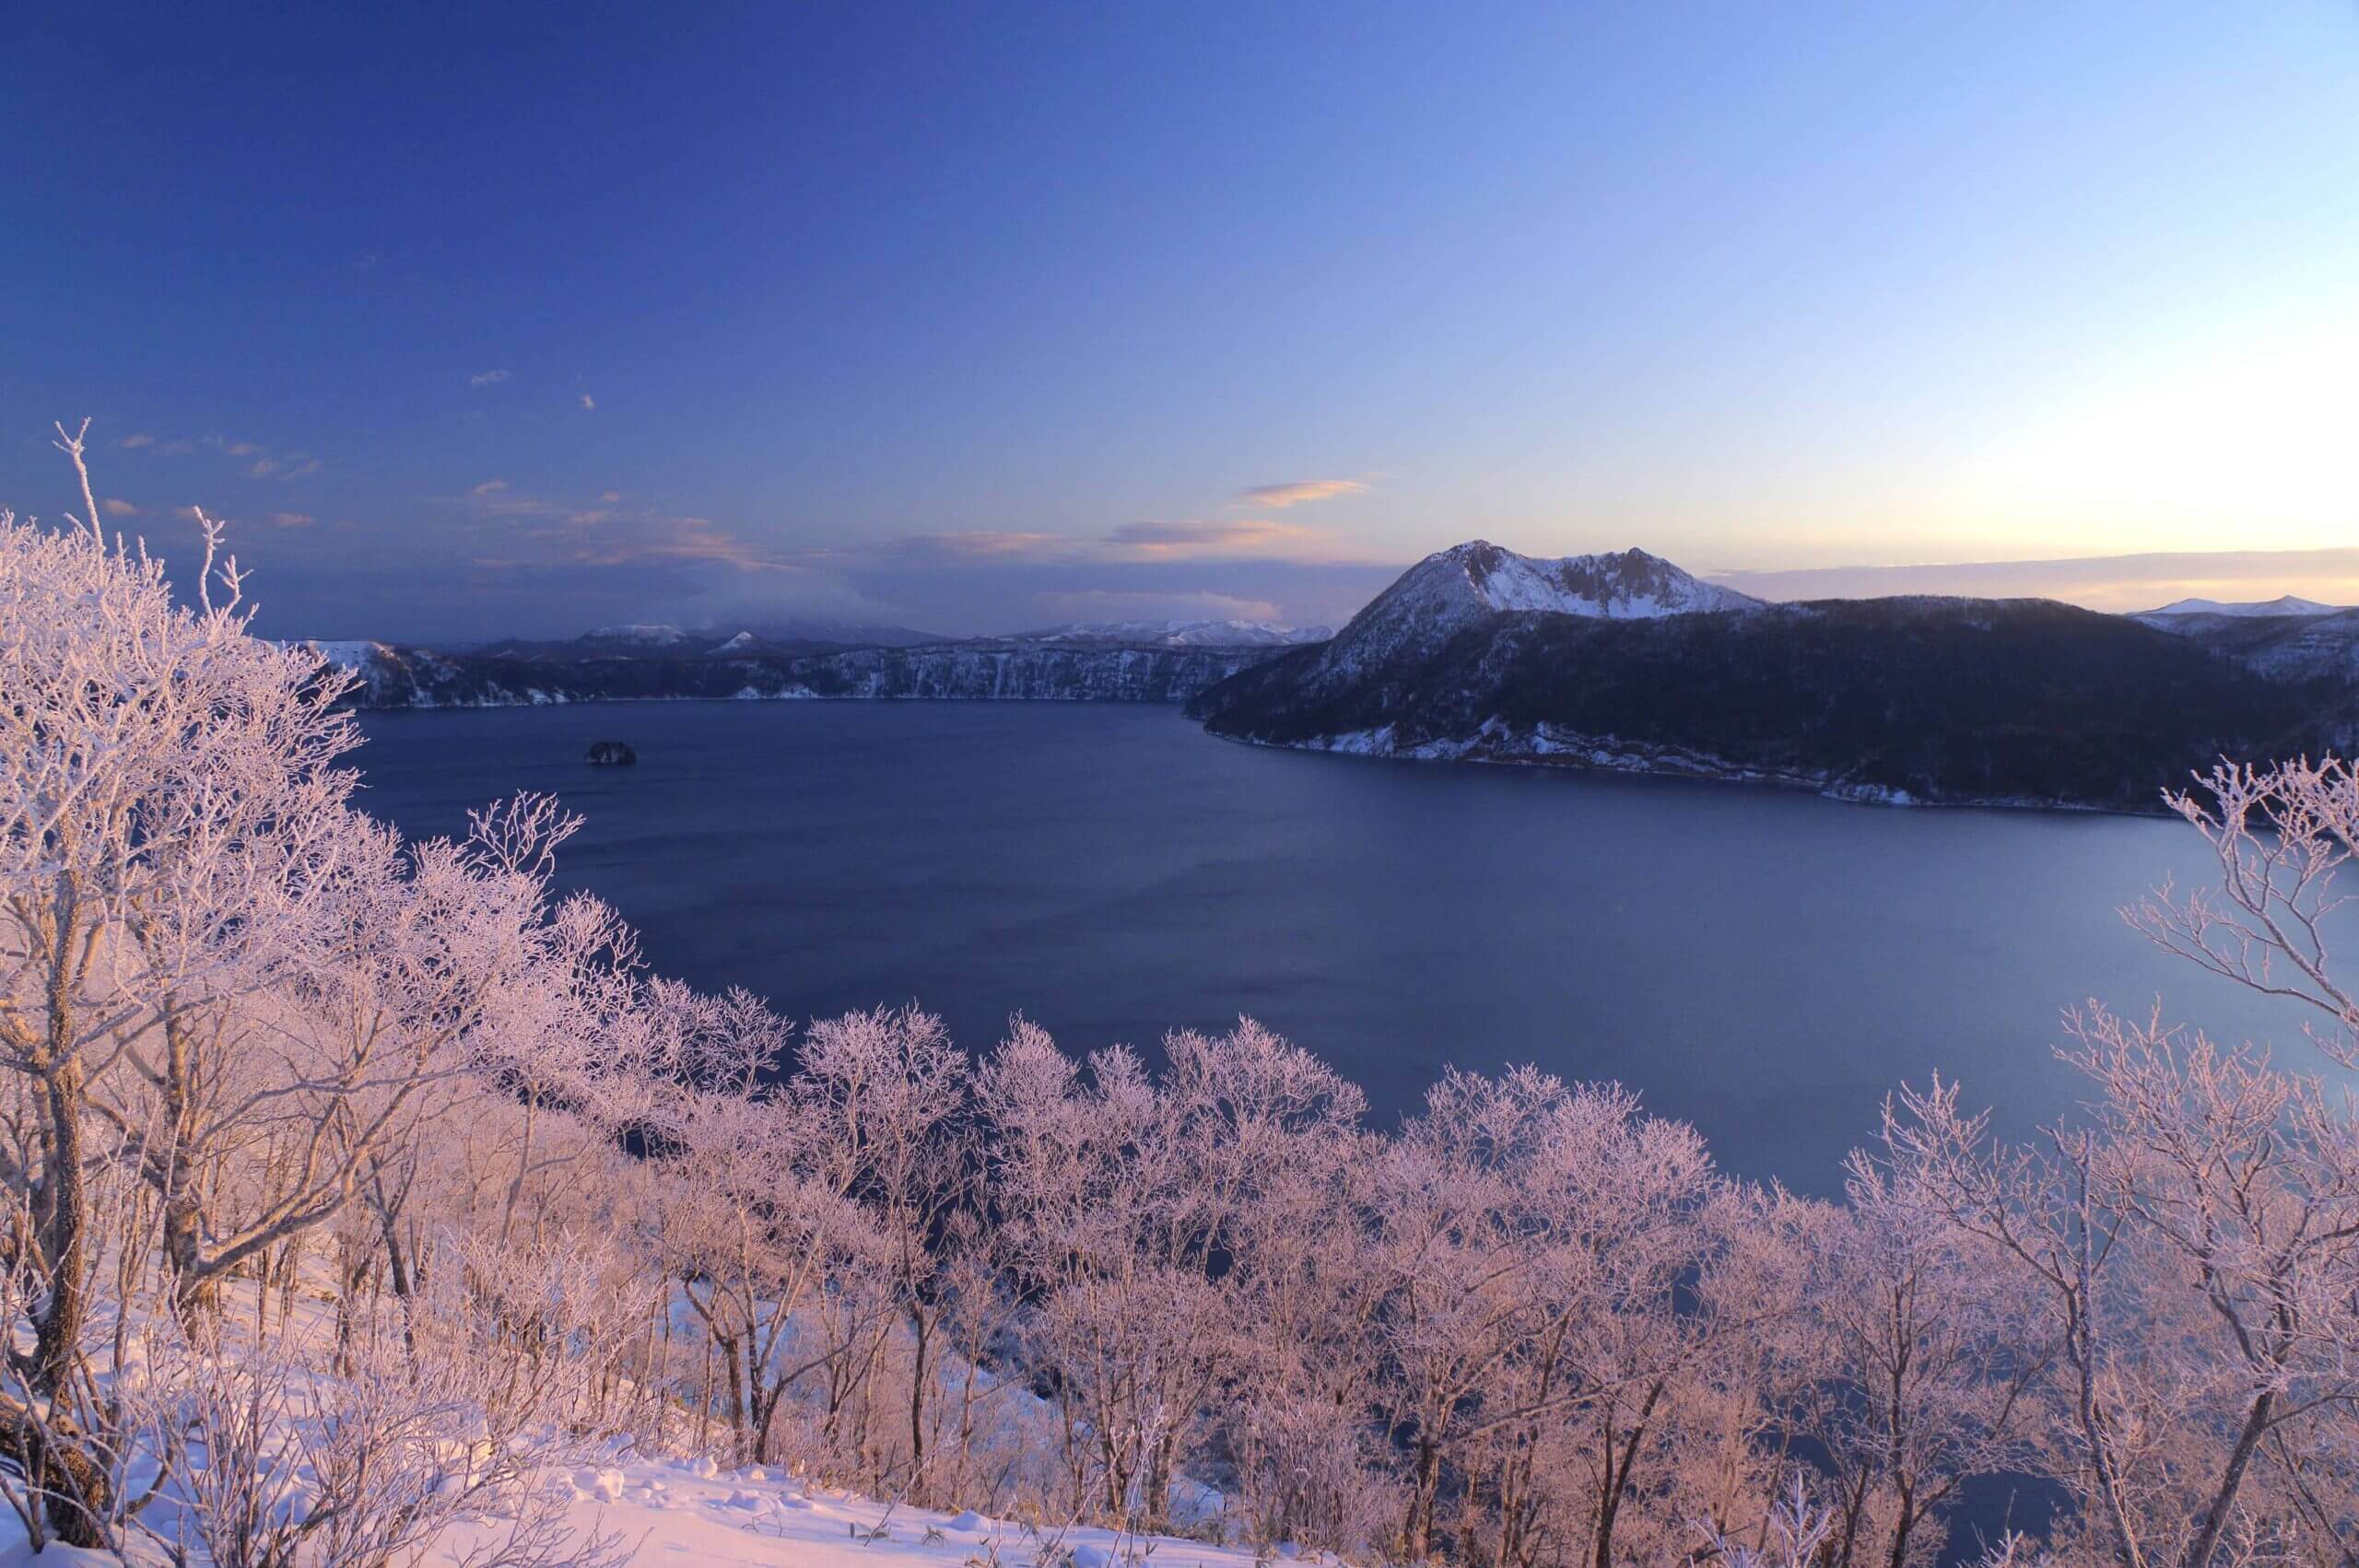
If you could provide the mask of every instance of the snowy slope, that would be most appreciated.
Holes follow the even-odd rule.
[[[2223,603],[2201,598],[2186,598],[2160,607],[2133,614],[2134,619],[2191,615],[2212,615],[2242,618],[2258,617],[2321,615],[2340,613],[2340,608],[2288,594],[2267,602]]]
[[[1325,640],[1332,634],[1326,626],[1296,627],[1276,623],[1229,620],[1147,620],[1075,623],[1039,632],[1025,634],[1022,640],[1066,643],[1118,643],[1122,645],[1173,648],[1291,646]]]
[[[1363,669],[1404,654],[1417,657],[1436,650],[1467,626],[1501,613],[1538,613],[1614,620],[1654,619],[1676,614],[1756,610],[1761,600],[1701,580],[1668,561],[1638,549],[1552,559],[1524,556],[1479,539],[1434,554],[1414,567],[1355,617],[1331,645],[1323,662],[1332,670]]]
[[[968,1513],[953,1515],[888,1506],[791,1480],[776,1469],[718,1470],[711,1463],[621,1460],[556,1483],[573,1489],[570,1520],[579,1528],[618,1537],[634,1547],[634,1563],[745,1564],[749,1568],[958,1568],[979,1561],[1015,1568],[1051,1568],[1067,1562],[1074,1568],[1152,1563],[1156,1568],[1251,1568],[1257,1560],[1250,1548],[1215,1547],[1185,1539],[1124,1537],[1098,1528],[1036,1529]],[[447,1534],[427,1562],[457,1565],[490,1531],[462,1527]]]
[[[675,646],[687,640],[687,634],[678,627],[667,625],[625,624],[594,628],[581,640],[660,647]]]

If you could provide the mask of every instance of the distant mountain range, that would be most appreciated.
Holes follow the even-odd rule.
[[[1768,604],[1708,583],[1644,551],[1535,561],[1478,540],[1427,556],[1327,642],[1260,662],[1203,693],[1190,707],[1215,734],[1267,744],[1408,757],[1555,764],[1778,782],[1858,799],[2154,809],[2158,791],[2221,755],[2264,757],[2351,743],[2359,613],[2233,614],[2170,608],[2140,617],[2111,616],[2047,601],[1913,598]]]
[[[1324,641],[1333,635],[1328,626],[1295,627],[1273,623],[1230,619],[1207,621],[1148,621],[1084,622],[1022,635],[1023,639],[1062,644],[1133,647],[1191,648],[1285,647]]]
[[[2324,683],[2359,688],[2359,609],[2330,606],[2290,596],[2259,603],[2221,603],[2193,599],[2129,617],[2140,624],[2193,642],[2277,681]]]
[[[441,649],[352,641],[308,643],[324,661],[354,671],[358,706],[381,709],[666,698],[946,698],[1185,702],[1215,734],[1259,743],[1390,756],[1549,764],[1777,782],[1854,799],[2154,809],[2159,790],[2222,755],[2257,758],[2351,747],[2359,730],[2359,612],[2289,597],[2251,605],[2191,599],[2130,615],[2108,615],[2048,601],[1919,597],[1769,603],[1702,579],[1643,550],[1543,560],[1473,540],[1419,561],[1338,632],[1245,621],[1086,621],[1012,637],[944,639],[904,627],[802,621],[752,629],[616,625],[570,639]]]
[[[610,626],[561,641],[506,640],[478,647],[440,649],[351,640],[303,642],[324,661],[354,673],[356,705],[373,709],[520,706],[583,701],[662,699],[922,698],[1180,702],[1259,660],[1330,633],[1324,627],[1301,631],[1263,622],[1082,623],[1017,637],[944,639],[899,628],[797,623],[792,629],[687,631],[659,624]],[[864,634],[867,642],[832,640]]]
[[[2288,594],[2266,602],[2222,603],[2201,598],[2185,598],[2152,611],[2138,613],[2133,618],[2150,621],[2188,616],[2220,616],[2240,618],[2322,615],[2341,614],[2343,609]]]
[[[695,656],[709,653],[799,652],[838,648],[916,646],[947,640],[936,635],[894,625],[799,618],[750,629],[734,627],[685,629],[666,624],[628,624],[599,627],[574,638],[557,640],[508,639],[456,649],[467,653],[552,660]]]

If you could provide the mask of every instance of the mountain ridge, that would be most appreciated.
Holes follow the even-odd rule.
[[[1521,590],[1490,598],[1480,593],[1489,579],[1565,580],[1478,540],[1421,561],[1325,646],[1283,653],[1210,687],[1189,706],[1214,734],[1258,743],[1400,757],[1516,762],[1686,774],[1788,784],[1858,800],[2157,809],[2160,790],[2223,755],[2265,756],[2350,742],[2353,685],[2302,669],[2269,673],[2211,641],[2051,601],[1904,597],[1771,604],[1739,597],[1655,595],[1643,614],[1614,615],[1587,592],[1540,604]],[[1647,580],[1672,586],[1699,581],[1660,558],[1637,552],[1576,561],[1625,561]],[[1449,581],[1453,572],[1469,576],[1471,598]]]
[[[1649,619],[1670,614],[1759,609],[1763,601],[1703,580],[1641,549],[1554,558],[1525,556],[1478,538],[1433,553],[1415,564],[1348,621],[1328,646],[1330,668],[1358,668],[1430,650],[1487,615],[1515,612],[1547,613],[1602,619]]]

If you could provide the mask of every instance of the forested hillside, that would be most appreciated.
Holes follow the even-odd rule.
[[[572,819],[534,796],[486,805],[462,839],[406,843],[355,806],[351,716],[311,657],[250,636],[237,570],[209,556],[201,603],[175,604],[159,566],[101,535],[86,511],[55,530],[0,518],[0,1493],[24,1545],[217,1564],[596,1563],[710,1550],[722,1527],[785,1539],[817,1496],[862,1550],[890,1541],[897,1508],[934,1511],[918,1557],[957,1534],[968,1562],[1081,1568],[1176,1559],[1175,1534],[1356,1562],[1480,1565],[2030,1563],[2347,1568],[2359,1529],[2359,1121],[2333,1071],[2359,1071],[2359,1007],[2332,954],[2337,882],[2359,840],[2359,779],[2340,761],[2217,769],[2173,806],[2221,849],[2223,886],[2153,895],[2128,918],[2193,964],[2278,995],[2315,1045],[2270,1055],[2090,1008],[2065,1031],[2089,1104],[2025,1147],[1993,1141],[1967,1087],[1932,1077],[1901,1087],[1831,1203],[1728,1178],[1697,1136],[1619,1085],[1448,1071],[1401,1126],[1370,1126],[1360,1093],[1326,1059],[1253,1024],[1165,1038],[1158,1066],[1112,1042],[1060,1042],[1019,1017],[1000,1041],[953,1041],[915,1005],[798,1023],[790,998],[699,994],[648,970],[614,910],[549,884]],[[1896,661],[1973,713],[1998,713],[1953,611],[1769,616],[1821,672]],[[1745,695],[1786,690],[1766,649],[1708,616],[1655,624],[1602,701],[1636,702],[1665,659],[1711,673],[1731,733],[1766,733]],[[660,1512],[658,1483],[727,1469],[731,1493],[681,1485],[695,1532],[628,1538],[587,1502]],[[1585,628],[1514,626],[1496,690],[1597,650]],[[2031,608],[2015,679],[2084,642],[2078,621]],[[2155,713],[2230,691],[2187,665],[2140,701]],[[2106,735],[2100,693],[2064,673],[2052,700]],[[1829,735],[1889,720],[1858,695],[1815,710]]]

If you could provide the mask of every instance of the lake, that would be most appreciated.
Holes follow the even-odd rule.
[[[1367,1089],[1379,1121],[1397,1119],[1445,1064],[1485,1070],[1529,1060],[1571,1079],[1619,1079],[1658,1112],[1696,1123],[1725,1168],[1824,1195],[1838,1188],[1843,1152],[1874,1133],[1884,1094],[1938,1068],[2018,1133],[2072,1103],[2074,1076],[2053,1060],[2060,1009],[2090,996],[2141,1012],[2164,994],[2173,1013],[2223,1034],[2275,1038],[2285,1062],[2318,1065],[2294,1010],[2249,997],[2150,948],[2113,913],[2165,872],[2201,879],[2209,850],[2178,823],[2060,813],[1876,809],[1754,787],[1557,771],[1367,760],[1251,748],[1211,739],[1173,708],[1094,704],[784,702],[613,705],[366,716],[363,804],[417,836],[462,831],[467,806],[520,790],[553,791],[587,821],[560,860],[560,882],[600,893],[640,930],[652,965],[706,989],[743,983],[798,1019],[912,999],[944,1016],[961,1044],[987,1049],[1019,1010],[1075,1052],[1253,1016],[1325,1058]],[[586,766],[585,748],[604,737],[637,747],[636,768]]]

